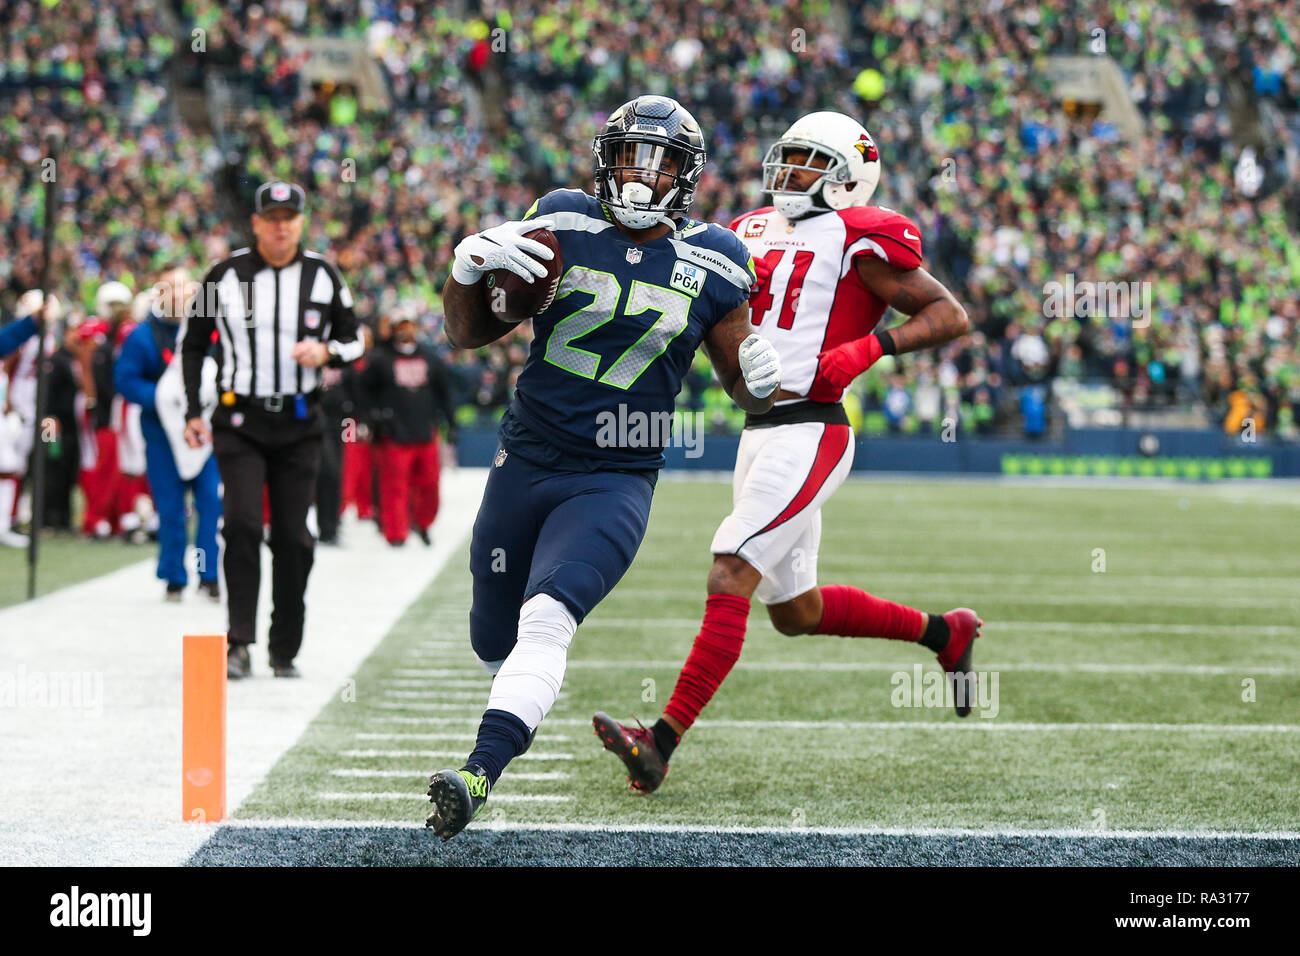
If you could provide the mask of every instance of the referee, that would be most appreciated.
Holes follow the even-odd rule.
[[[188,315],[181,345],[182,369],[187,403],[185,439],[192,448],[211,440],[223,483],[224,568],[228,595],[228,676],[239,679],[251,675],[249,647],[256,640],[255,619],[259,586],[264,486],[269,493],[273,607],[268,641],[270,664],[275,677],[299,677],[294,661],[302,643],[305,591],[315,545],[305,520],[314,497],[322,450],[323,426],[319,405],[321,366],[344,366],[363,354],[351,294],[337,270],[317,254],[300,249],[306,195],[299,185],[270,181],[257,190],[251,222],[256,241],[253,249],[241,249],[211,268]],[[220,398],[209,429],[201,414],[200,383],[203,360],[215,338]]]

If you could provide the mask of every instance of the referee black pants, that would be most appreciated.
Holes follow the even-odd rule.
[[[294,418],[291,399],[283,412],[273,413],[256,406],[219,407],[212,418],[214,449],[223,485],[223,561],[228,595],[229,643],[254,644],[257,601],[260,584],[260,548],[263,536],[263,487],[269,496],[273,605],[269,636],[269,655],[274,664],[292,663],[301,647],[305,614],[304,595],[314,556],[314,541],[306,525],[307,511],[314,500],[321,457],[322,433],[318,407],[310,409],[305,420]]]

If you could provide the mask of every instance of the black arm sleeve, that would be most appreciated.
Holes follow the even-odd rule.
[[[186,419],[192,419],[201,416],[200,390],[203,361],[209,350],[213,333],[216,329],[216,321],[220,300],[217,293],[217,282],[221,273],[221,265],[217,264],[207,273],[187,314],[180,344],[182,377],[187,404]]]

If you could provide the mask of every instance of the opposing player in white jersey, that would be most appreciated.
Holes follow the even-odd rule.
[[[750,297],[752,325],[779,350],[783,376],[775,407],[765,415],[748,415],[739,446],[733,482],[733,510],[714,534],[705,617],[663,716],[652,728],[628,728],[602,713],[592,720],[599,737],[626,764],[632,788],[649,793],[662,782],[673,749],[721,684],[740,654],[752,595],[756,595],[780,633],[875,637],[917,642],[935,652],[953,684],[957,715],[968,715],[975,681],[970,650],[983,622],[968,608],[931,615],[844,585],[817,586],[816,569],[822,506],[849,474],[855,443],[841,400],[846,386],[882,356],[940,346],[970,330],[966,313],[951,293],[922,267],[921,230],[908,218],[884,207],[867,205],[881,174],[877,147],[862,125],[841,113],[817,112],[799,119],[764,158],[764,186],[774,204],[743,215],[730,225],[751,251],[758,278]],[[880,318],[890,306],[910,317],[895,329],[875,331]]]

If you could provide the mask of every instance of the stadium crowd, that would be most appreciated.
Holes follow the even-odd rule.
[[[854,385],[854,413],[870,430],[937,430],[947,419],[968,432],[1045,432],[1053,405],[1077,383],[1109,388],[1119,408],[1204,404],[1230,433],[1250,419],[1259,432],[1294,438],[1300,403],[1300,318],[1292,291],[1300,281],[1300,193],[1281,156],[1260,154],[1247,163],[1233,137],[1233,82],[1300,130],[1300,9],[1278,2],[1075,4],[1062,0],[1008,0],[975,6],[951,0],[792,3],[568,0],[541,8],[515,0],[457,5],[369,0],[234,2],[113,0],[94,5],[15,2],[4,6],[6,52],[0,84],[0,308],[8,318],[18,293],[36,284],[42,225],[39,131],[53,124],[65,132],[54,274],[72,326],[89,317],[96,287],[112,278],[137,290],[161,263],[179,259],[199,269],[245,241],[245,224],[229,216],[220,191],[276,177],[303,182],[314,195],[305,242],[335,254],[366,321],[414,308],[429,339],[447,355],[459,422],[491,421],[504,410],[528,348],[529,328],[476,354],[445,350],[438,295],[456,243],[467,233],[520,213],[546,189],[589,183],[591,136],[610,108],[638,91],[673,94],[693,109],[709,135],[711,163],[697,193],[697,216],[723,222],[760,203],[762,151],[794,117],[812,109],[839,109],[859,117],[878,139],[885,165],[878,201],[905,211],[922,226],[929,263],[964,302],[979,332],[936,353],[882,362]],[[1096,53],[1097,35],[1124,73],[1147,135],[1127,142],[1113,125],[1062,110],[1041,77],[1044,53]],[[340,33],[362,38],[383,69],[395,109],[367,111],[353,89],[312,88],[286,36]],[[1148,321],[1047,315],[1045,285],[1076,280],[1149,283],[1155,307]],[[222,142],[185,126],[172,93],[214,71],[244,90]],[[680,400],[725,430],[738,428],[738,417],[701,358]]]

